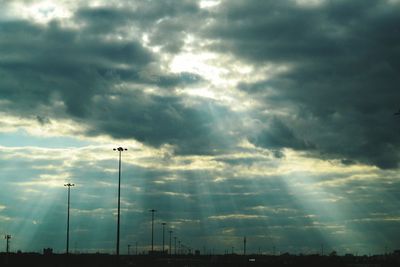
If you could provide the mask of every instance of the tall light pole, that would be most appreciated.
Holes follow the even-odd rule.
[[[116,251],[116,255],[119,256],[119,252],[120,234],[120,194],[121,176],[121,152],[123,151],[127,151],[127,149],[125,148],[120,147],[112,149],[119,152],[119,167],[118,186],[118,199],[117,218],[117,234]]]
[[[169,230],[169,253],[171,257],[172,253],[172,245],[171,247],[172,235],[173,231],[171,230]]]
[[[166,223],[164,222],[162,223],[160,224],[162,224],[163,236],[162,252],[163,254],[165,250],[165,227]]]
[[[151,235],[151,252],[155,251],[154,250],[154,213],[157,211],[154,209],[152,209],[148,211],[152,212],[152,220]]]
[[[7,234],[5,235],[6,243],[6,252],[8,255],[9,251],[9,245],[11,237],[11,235]]]
[[[246,255],[246,248],[247,242],[246,237],[245,235],[243,242],[243,254]]]
[[[177,254],[177,244],[176,240],[177,242],[177,238],[175,235],[174,240],[174,251],[175,257]]]
[[[68,192],[67,203],[68,203],[67,208],[67,229],[66,246],[66,253],[68,256],[69,252],[69,237],[70,213],[70,188],[76,185],[69,183],[68,183],[63,185],[68,188]]]

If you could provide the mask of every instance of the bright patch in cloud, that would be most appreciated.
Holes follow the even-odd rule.
[[[46,0],[44,1],[35,1],[31,3],[21,3],[17,2],[12,5],[14,10],[15,14],[29,20],[35,21],[37,23],[45,24],[52,20],[65,20],[71,17],[73,14],[69,8],[71,7],[66,5],[61,1],[54,1]]]

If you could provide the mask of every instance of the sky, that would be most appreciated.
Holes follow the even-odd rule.
[[[375,254],[400,248],[400,116],[393,116],[400,109],[400,0],[287,0],[283,1],[225,0],[106,0],[71,1],[63,0],[0,0],[0,234],[12,234],[11,251],[38,251],[48,247],[59,253],[65,251],[67,207],[67,182],[76,184],[71,189],[70,249],[74,252],[100,252],[115,253],[118,173],[118,153],[112,150],[121,146],[129,150],[122,152],[121,197],[121,253],[126,253],[127,246],[138,244],[138,251],[149,250],[151,242],[151,209],[156,209],[154,240],[157,251],[162,247],[162,222],[166,223],[166,249],[169,242],[169,232],[186,246],[206,253],[242,252],[243,236],[247,237],[247,251],[265,253],[319,253],[323,245],[325,253],[335,250],[340,254]]]

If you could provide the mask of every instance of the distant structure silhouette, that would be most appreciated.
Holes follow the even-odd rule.
[[[400,115],[400,110],[399,108],[399,112],[398,110],[395,114],[394,112],[394,115],[398,116],[396,115]]]

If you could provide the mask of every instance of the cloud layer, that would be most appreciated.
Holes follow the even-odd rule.
[[[139,240],[142,251],[148,248],[149,209],[157,207],[157,224],[166,220],[182,241],[198,248],[218,249],[240,247],[244,235],[248,236],[250,250],[255,251],[261,246],[266,254],[275,246],[282,251],[315,253],[323,242],[327,247],[345,252],[379,252],[385,245],[396,248],[399,220],[397,197],[400,155],[400,120],[392,114],[399,109],[400,6],[397,1],[270,1],[121,1],[50,2],[46,1],[1,1],[0,22],[0,163],[2,169],[1,183],[6,193],[0,199],[0,230],[18,236],[14,246],[35,251],[50,245],[62,251],[65,205],[63,182],[72,181],[78,185],[74,190],[74,234],[83,237],[77,249],[111,251],[114,246],[114,231],[115,215],[115,198],[116,154],[112,154],[110,143],[129,147],[123,162],[123,243]],[[378,234],[370,235],[372,229],[381,229]]]

